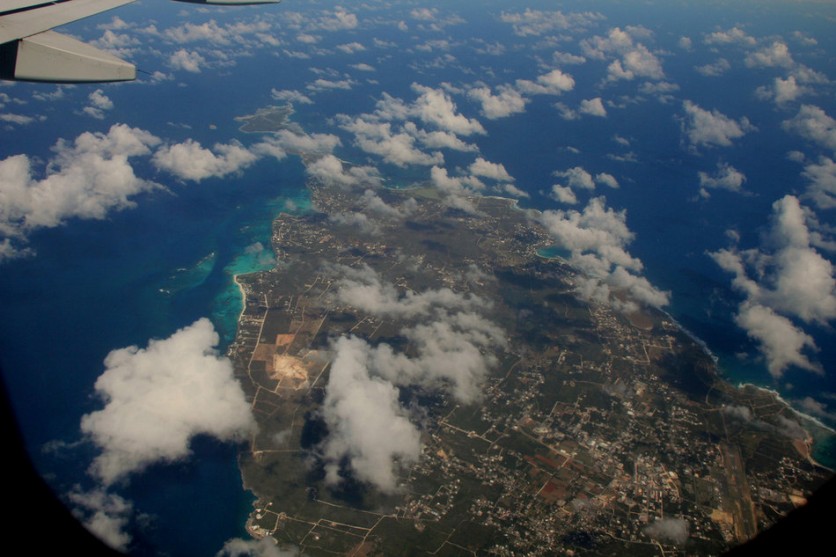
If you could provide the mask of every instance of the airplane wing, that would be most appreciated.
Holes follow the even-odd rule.
[[[137,76],[135,66],[99,49],[51,30],[56,27],[130,3],[136,0],[1,0],[0,5],[0,79],[68,83],[121,81],[132,80]],[[227,5],[276,3],[281,0],[179,0],[193,3]]]

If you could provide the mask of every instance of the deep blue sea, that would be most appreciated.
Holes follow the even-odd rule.
[[[670,313],[717,355],[721,371],[732,383],[751,382],[777,390],[789,401],[812,396],[832,409],[835,401],[821,395],[836,393],[836,348],[831,327],[813,329],[825,376],[792,370],[776,382],[756,358],[756,346],[732,320],[741,296],[731,289],[731,280],[706,253],[728,246],[727,229],[738,230],[742,246],[756,246],[767,227],[772,203],[787,193],[804,191],[799,165],[788,160],[785,153],[805,145],[787,134],[769,133],[791,114],[753,98],[753,89],[772,77],[752,81],[752,72],[738,63],[721,79],[695,79],[693,65],[714,61],[716,54],[697,51],[681,64],[674,63],[678,37],[731,26],[748,17],[748,33],[761,36],[802,28],[819,38],[821,51],[836,52],[831,24],[809,18],[778,1],[763,11],[702,9],[702,3],[661,5],[639,14],[626,4],[582,3],[582,9],[601,9],[609,17],[595,32],[617,25],[642,24],[652,29],[669,79],[683,88],[669,104],[650,99],[621,110],[611,109],[607,119],[562,120],[549,97],[534,97],[521,115],[495,120],[480,119],[488,134],[475,139],[484,158],[501,163],[531,197],[520,204],[544,210],[559,208],[546,194],[555,180],[551,172],[576,166],[617,176],[622,188],[603,191],[609,207],[627,210],[627,224],[637,237],[628,250],[645,263],[645,274],[655,286],[671,292]],[[84,472],[95,452],[91,445],[78,445],[80,416],[102,407],[92,390],[109,351],[166,336],[208,315],[222,336],[221,352],[233,338],[241,301],[232,274],[259,270],[260,264],[246,249],[258,242],[269,247],[271,222],[290,200],[303,211],[306,206],[305,171],[297,156],[280,161],[265,158],[238,174],[196,183],[181,183],[138,159],[135,172],[167,187],[135,198],[137,206],[96,221],[74,220],[59,228],[37,231],[29,240],[38,255],[0,267],[0,363],[25,436],[39,469],[60,494],[91,482]],[[49,116],[1,145],[0,157],[23,152],[46,161],[56,137],[73,138],[85,130],[104,131],[115,121],[142,128],[173,143],[193,137],[205,146],[236,139],[249,146],[258,135],[240,133],[235,118],[271,104],[270,88],[303,90],[316,76],[312,67],[346,69],[355,59],[336,53],[326,60],[263,55],[239,58],[235,67],[188,75],[158,86],[131,84],[105,88],[116,106],[101,123],[78,117],[62,118],[59,105],[32,105]],[[193,556],[212,555],[231,537],[242,536],[253,498],[242,489],[235,447],[198,438],[192,458],[183,464],[155,467],[133,477],[121,491],[149,519],[134,531],[136,553]],[[343,134],[339,157],[365,164],[368,159],[334,123],[334,115],[371,112],[383,92],[411,101],[411,84],[472,83],[480,77],[493,86],[541,73],[543,60],[511,50],[490,59],[460,48],[454,65],[432,65],[439,52],[412,50],[401,53],[416,63],[411,68],[395,51],[366,57],[378,70],[371,76],[356,72],[354,89],[319,93],[314,105],[298,105],[293,119],[309,132]],[[684,151],[677,119],[683,98],[737,117],[743,114],[760,130],[737,141],[733,150],[709,149],[695,155]],[[573,106],[595,94],[611,98],[634,93],[635,84],[599,85],[602,67],[593,63],[566,68],[579,85],[559,100]],[[709,201],[698,199],[697,172],[713,170],[721,160],[745,172],[747,196],[716,190]],[[512,44],[522,41],[475,3],[465,4],[458,11],[473,24],[456,27],[456,37],[489,36],[491,41]],[[183,16],[155,5],[119,14],[125,19],[150,12],[160,27]],[[322,39],[322,48],[351,41],[371,42],[361,29]],[[395,186],[426,170],[381,166]],[[614,133],[629,139],[637,162],[620,162],[608,156],[626,152],[612,140]],[[381,26],[372,36],[384,41],[412,41],[392,26]],[[474,155],[444,152],[449,168],[468,165]],[[811,56],[803,61],[822,72],[833,68],[831,58]],[[67,90],[64,107],[83,103],[87,93],[79,88]],[[469,117],[479,117],[477,106],[458,98],[459,109]],[[816,456],[836,466],[836,449],[827,445]],[[813,98],[814,102],[836,115],[833,99]],[[137,61],[150,71],[160,62],[151,57]],[[512,8],[499,3],[491,5],[490,15]],[[43,86],[24,85],[14,90],[19,95]],[[568,41],[559,48],[577,53],[577,44]]]

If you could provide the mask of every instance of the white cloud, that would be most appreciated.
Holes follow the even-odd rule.
[[[591,174],[581,167],[577,166],[563,171],[557,171],[553,172],[554,176],[566,178],[568,185],[573,188],[577,188],[591,190],[595,189],[595,183]]]
[[[298,548],[288,547],[282,547],[278,546],[274,538],[268,536],[258,540],[235,538],[228,540],[220,551],[214,557],[299,557],[300,554]]]
[[[552,186],[552,198],[562,203],[569,204],[576,204],[578,200],[576,195],[570,187],[557,184]]]
[[[491,179],[494,180],[511,182],[515,180],[507,171],[502,163],[492,163],[480,157],[478,157],[469,167],[469,172],[473,175]]]
[[[442,130],[446,130],[461,136],[469,136],[475,134],[486,134],[485,130],[477,120],[468,118],[458,112],[455,104],[446,92],[440,89],[434,89],[413,83],[412,89],[420,94],[413,106],[413,111],[422,122],[436,126]]]
[[[480,87],[474,88],[468,91],[468,96],[473,99],[481,103],[482,114],[489,119],[496,119],[506,117],[512,114],[525,112],[526,99],[519,92],[508,86],[501,86],[497,88],[498,94],[494,95],[489,87]]]
[[[347,170],[341,161],[331,153],[318,158],[306,165],[306,171],[309,175],[326,183],[335,184],[345,188],[360,186],[378,186],[382,182],[379,173],[375,168],[366,166],[350,166]]]
[[[718,60],[712,63],[695,67],[695,70],[702,75],[708,77],[714,77],[719,76],[731,69],[731,64],[724,58],[719,58]]]
[[[780,41],[775,41],[770,45],[759,50],[748,54],[745,59],[745,62],[748,67],[780,67],[788,69],[793,67],[795,63],[786,44]]]
[[[239,441],[252,431],[254,424],[248,403],[234,375],[231,362],[215,352],[219,337],[210,321],[204,318],[162,340],[151,340],[146,348],[131,347],[114,350],[105,358],[106,371],[96,380],[95,389],[106,404],[103,409],[84,415],[81,420],[81,430],[103,451],[93,461],[90,471],[105,487],[156,462],[172,462],[190,456],[189,444],[192,436],[205,433],[224,441]]]
[[[199,53],[195,51],[188,51],[185,49],[179,49],[169,57],[169,67],[175,70],[183,70],[192,73],[200,73],[207,60]]]
[[[688,100],[684,100],[683,105],[686,116],[682,123],[683,131],[687,136],[692,147],[701,146],[731,146],[733,140],[741,137],[755,129],[745,117],[735,121],[716,110],[708,111]]]
[[[606,173],[599,173],[595,175],[595,179],[596,183],[602,184],[615,189],[620,187],[620,186],[616,178],[610,174]]]
[[[600,117],[606,117],[607,113],[605,108],[603,105],[601,97],[597,97],[595,98],[582,100],[578,111],[583,114]]]
[[[321,411],[330,433],[322,445],[322,455],[326,462],[326,481],[332,484],[339,483],[340,460],[347,457],[354,476],[359,480],[371,484],[381,491],[389,493],[396,491],[398,467],[416,463],[420,455],[420,432],[409,420],[406,411],[400,406],[398,389],[387,380],[370,376],[368,369],[371,348],[364,340],[354,337],[340,337],[333,346],[335,356],[332,362],[324,401]]]
[[[820,366],[811,362],[801,350],[808,349],[816,350],[813,339],[789,319],[793,318],[808,324],[814,323],[823,325],[836,318],[836,282],[833,265],[813,248],[806,215],[797,198],[788,195],[773,204],[773,220],[768,241],[771,251],[765,248],[742,251],[727,249],[710,254],[721,268],[734,275],[732,286],[745,295],[736,321],[752,337],[760,342],[770,372],[778,378],[790,364],[812,371],[820,371]],[[756,279],[750,278],[749,268]]]
[[[663,518],[655,521],[644,529],[644,533],[653,538],[659,539],[677,544],[683,544],[689,539],[689,524],[687,520],[680,518]]]
[[[760,99],[767,100],[774,100],[778,105],[795,100],[801,96],[810,93],[810,89],[798,83],[796,77],[791,75],[785,79],[778,77],[774,78],[773,83],[771,87],[763,86],[756,89],[756,94]]]
[[[581,46],[584,54],[591,58],[604,60],[617,56],[608,66],[608,81],[627,80],[638,78],[647,78],[656,80],[664,78],[664,73],[660,60],[641,43],[635,42],[634,38],[641,38],[648,37],[649,33],[639,28],[628,27],[624,30],[617,27],[610,30],[606,37],[597,36],[581,41]]]
[[[87,96],[90,104],[83,109],[83,112],[97,119],[104,119],[104,111],[111,110],[114,106],[113,102],[104,93],[101,89],[97,89]]]
[[[831,209],[836,208],[836,163],[831,159],[827,157],[821,157],[817,163],[811,163],[806,165],[803,172],[803,176],[811,181],[804,196],[810,197],[820,209]]]
[[[353,54],[353,53],[365,51],[367,49],[360,43],[355,41],[355,42],[341,44],[336,47],[339,50],[347,54]]]
[[[330,433],[320,447],[325,461],[326,481],[339,483],[340,463],[347,458],[354,476],[384,492],[397,492],[399,469],[417,462],[421,449],[419,429],[410,421],[410,413],[399,402],[399,387],[417,385],[451,394],[459,402],[469,404],[481,398],[481,387],[488,373],[498,363],[493,351],[506,348],[507,342],[501,329],[476,312],[490,306],[477,297],[458,294],[447,288],[417,292],[400,292],[367,266],[356,269],[335,265],[331,270],[342,277],[337,284],[337,301],[372,315],[416,321],[399,331],[412,346],[409,356],[384,343],[374,347],[361,338],[344,336],[334,343],[332,350],[334,354],[322,412]]]
[[[329,13],[321,17],[316,23],[316,28],[328,31],[334,31],[352,29],[358,27],[358,19],[356,15],[347,11],[343,8],[337,7],[332,14]]]
[[[730,165],[726,163],[718,163],[716,172],[712,175],[701,171],[698,174],[701,189],[700,192],[703,197],[709,197],[709,193],[706,188],[711,189],[723,189],[734,192],[741,192],[743,184],[746,180],[746,176],[741,172]]]
[[[246,168],[256,161],[258,157],[236,141],[229,144],[215,144],[212,150],[204,148],[196,141],[189,139],[185,142],[163,147],[157,150],[152,159],[153,164],[159,169],[163,169],[184,180],[200,181],[207,178],[222,177]]]
[[[109,493],[102,489],[96,489],[85,493],[77,487],[68,494],[69,501],[74,505],[73,513],[91,533],[112,548],[123,552],[127,550],[132,539],[130,534],[126,531],[132,517],[133,509],[132,503],[118,495]]]
[[[753,46],[756,44],[756,40],[738,27],[734,27],[726,31],[719,31],[708,34],[704,39],[704,43],[712,45],[737,43],[747,46]]]
[[[69,218],[102,219],[111,211],[134,207],[133,196],[160,186],[136,177],[129,161],[131,157],[146,156],[160,140],[146,131],[119,124],[111,127],[107,134],[86,132],[80,135],[71,143],[60,139],[54,148],[55,155],[46,166],[46,175],[41,179],[34,178],[30,159],[25,155],[16,155],[0,161],[0,198],[4,199],[0,206],[0,235],[23,240],[30,231],[38,228],[59,226]]]
[[[544,211],[538,218],[558,244],[571,252],[570,262],[584,274],[577,279],[579,294],[586,299],[600,303],[608,303],[628,311],[635,308],[634,303],[620,301],[612,295],[612,289],[627,291],[635,301],[654,306],[665,306],[669,300],[669,293],[660,291],[654,287],[644,278],[632,273],[641,271],[643,267],[641,261],[631,256],[625,249],[634,237],[626,225],[626,211],[617,212],[607,208],[603,197],[592,198],[582,212],[571,210]],[[565,192],[554,191],[555,195],[568,197]]]
[[[275,88],[271,90],[271,96],[276,100],[302,104],[313,104],[313,101],[308,97],[302,93],[296,90],[279,90]]]
[[[272,156],[279,160],[283,159],[287,152],[306,155],[331,153],[341,142],[337,136],[330,134],[316,134],[296,133],[287,129],[283,129],[269,136],[265,136],[262,141],[252,146],[251,150],[254,154]]]
[[[555,69],[545,74],[538,76],[535,81],[525,80],[517,80],[516,85],[519,90],[526,93],[532,94],[561,95],[563,92],[570,91],[574,88],[575,82],[572,76],[563,72],[559,69]]]
[[[785,130],[796,133],[806,139],[836,152],[836,121],[820,108],[813,105],[802,105],[797,115],[793,118],[782,123]]]
[[[539,36],[556,31],[582,31],[593,23],[605,18],[602,14],[591,12],[572,12],[564,14],[560,11],[544,11],[527,8],[522,12],[503,12],[500,17],[501,21],[511,24],[515,33],[519,36]]]
[[[351,79],[339,80],[330,80],[322,78],[318,78],[313,82],[307,85],[306,88],[312,91],[318,92],[332,90],[349,90],[353,87],[354,83]]]
[[[484,189],[484,185],[474,177],[470,178],[464,177],[450,177],[446,169],[438,166],[433,166],[431,170],[431,182],[444,196],[443,200],[446,205],[453,208],[461,210],[469,214],[477,214],[478,212],[470,198],[474,196],[478,195],[478,190]]]
[[[443,157],[439,151],[430,155],[415,147],[415,136],[405,132],[393,132],[391,123],[387,122],[379,123],[363,120],[361,116],[353,120],[344,122],[342,128],[355,134],[355,142],[363,151],[380,156],[387,162],[401,167],[409,165],[433,165],[443,163]]]

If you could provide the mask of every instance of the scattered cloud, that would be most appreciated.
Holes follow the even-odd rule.
[[[749,67],[780,67],[788,69],[793,67],[795,63],[786,44],[780,41],[775,41],[770,45],[756,51],[748,54],[745,59],[745,64]]]
[[[313,101],[307,96],[297,90],[279,90],[275,88],[271,90],[271,97],[280,101],[303,104],[313,104]]]
[[[726,271],[734,275],[732,286],[745,296],[735,320],[753,339],[758,341],[772,376],[779,377],[791,365],[814,372],[821,372],[821,366],[811,361],[804,351],[817,349],[813,339],[791,320],[809,324],[824,325],[836,318],[836,281],[832,264],[811,245],[811,235],[804,209],[796,197],[788,195],[773,203],[773,219],[765,248],[740,251],[736,248],[719,250],[710,254],[717,264]]]
[[[76,486],[67,496],[73,507],[73,514],[89,531],[106,544],[112,548],[123,552],[127,550],[132,539],[127,530],[133,515],[133,506],[131,502],[116,494],[110,493],[102,489],[95,489],[86,493]]]
[[[644,533],[652,538],[659,539],[677,544],[683,544],[689,539],[689,524],[687,520],[680,518],[663,518],[655,521],[644,529]]]
[[[578,112],[584,114],[592,116],[603,117],[607,117],[607,112],[603,104],[601,97],[597,97],[595,98],[582,100]]]
[[[111,126],[107,133],[83,133],[71,142],[60,139],[53,149],[56,155],[47,163],[44,176],[39,179],[33,176],[32,161],[27,155],[15,155],[0,161],[0,196],[4,200],[0,207],[0,235],[6,237],[4,252],[6,256],[17,251],[16,242],[24,242],[29,232],[38,228],[59,226],[70,218],[103,219],[111,211],[132,208],[135,204],[132,198],[138,194],[159,187],[156,183],[137,178],[129,161],[133,157],[150,155],[152,148],[161,141],[149,132],[122,124]]]
[[[590,200],[582,212],[571,210],[544,211],[536,217],[546,228],[558,244],[571,252],[570,262],[583,273],[576,278],[579,294],[585,299],[599,303],[608,303],[626,311],[634,309],[637,302],[657,307],[668,305],[669,293],[660,291],[651,285],[645,278],[635,274],[643,269],[641,261],[631,256],[625,249],[635,236],[626,226],[626,211],[616,212],[606,207],[604,197],[597,197]],[[629,293],[634,302],[623,302],[613,295],[613,289]]]
[[[199,53],[195,51],[189,51],[185,49],[179,49],[170,56],[168,61],[169,67],[175,70],[183,70],[192,73],[199,73],[202,71],[202,67],[206,64],[206,59]]]
[[[733,141],[756,129],[745,116],[736,121],[715,110],[705,110],[689,100],[684,100],[683,105],[685,116],[682,122],[682,128],[692,147],[703,146],[709,147],[716,146],[731,146]]]
[[[716,77],[721,75],[731,69],[731,64],[724,58],[720,58],[712,63],[695,67],[695,70],[702,75],[708,77]]]
[[[535,95],[539,94],[552,95],[560,95],[565,92],[570,91],[574,88],[575,82],[572,76],[563,72],[559,69],[555,69],[545,74],[538,76],[535,81],[525,80],[517,80],[516,85],[519,90],[525,93]]]
[[[306,165],[306,172],[310,176],[326,183],[335,184],[344,188],[374,186],[380,186],[381,178],[377,169],[367,166],[350,166],[346,168],[340,159],[330,154],[318,158]]]
[[[196,141],[189,139],[185,142],[159,148],[151,160],[156,168],[167,171],[181,179],[199,182],[207,178],[213,178],[222,177],[246,168],[255,162],[258,157],[236,141],[229,144],[215,144],[212,150],[204,148]]]
[[[482,113],[487,119],[496,119],[506,117],[512,114],[524,112],[527,100],[517,91],[509,86],[501,86],[497,88],[498,93],[494,95],[489,87],[477,87],[468,91],[469,97],[481,103]]]
[[[831,209],[836,208],[836,163],[831,159],[827,157],[821,157],[817,163],[810,163],[806,165],[802,175],[810,181],[805,196],[811,198],[816,205],[822,209]]]
[[[704,198],[710,197],[709,189],[722,189],[738,193],[742,192],[742,187],[746,180],[746,176],[741,172],[730,165],[726,163],[718,163],[716,171],[713,175],[700,171],[698,174],[700,186],[700,195]]]
[[[743,30],[738,27],[733,27],[725,31],[719,31],[713,32],[705,36],[704,41],[707,44],[711,45],[740,44],[746,46],[754,46],[757,41]]]
[[[268,536],[258,540],[234,538],[227,541],[215,557],[299,557],[300,554],[298,549],[293,547],[282,547],[277,545],[273,537]]]
[[[540,36],[557,31],[583,31],[592,24],[605,18],[602,14],[591,12],[572,12],[564,14],[560,11],[543,11],[526,8],[523,12],[503,12],[499,18],[502,22],[511,24],[516,35],[524,37],[529,36]]]
[[[795,133],[806,139],[836,152],[836,121],[820,108],[813,105],[802,105],[799,110],[796,116],[789,120],[783,122],[784,129]]]
[[[587,57],[600,60],[615,59],[611,61],[607,69],[607,81],[630,80],[641,78],[657,80],[665,78],[664,73],[660,60],[644,45],[634,39],[649,37],[649,33],[640,28],[630,28],[622,29],[617,27],[610,30],[606,37],[597,36],[581,41],[581,48]]]
[[[85,415],[81,418],[81,430],[101,451],[90,466],[90,473],[106,487],[157,462],[171,462],[188,457],[190,439],[199,434],[207,434],[224,441],[239,441],[252,431],[254,424],[249,405],[233,373],[231,361],[216,352],[219,338],[210,320],[203,318],[162,340],[151,340],[146,348],[133,346],[112,351],[105,359],[106,371],[96,380],[95,389],[105,404],[104,408]]]
[[[412,347],[409,357],[385,343],[373,346],[363,339],[352,336],[342,336],[332,346],[333,358],[322,413],[330,432],[320,448],[326,464],[326,480],[333,484],[340,481],[340,464],[347,459],[354,476],[384,492],[398,491],[398,468],[417,462],[421,451],[420,430],[410,421],[410,411],[401,404],[399,387],[417,386],[449,393],[460,402],[467,404],[480,399],[483,380],[498,361],[492,352],[507,346],[503,331],[480,314],[489,304],[475,296],[464,296],[446,288],[421,292],[400,292],[367,266],[354,269],[335,265],[331,270],[339,275],[336,297],[338,302],[372,315],[415,321],[400,331]]]
[[[113,109],[114,105],[110,98],[105,95],[102,89],[97,89],[88,95],[88,99],[90,104],[83,109],[84,113],[96,119],[104,119],[104,112]]]

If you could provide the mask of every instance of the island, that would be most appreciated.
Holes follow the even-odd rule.
[[[273,224],[272,241],[278,262],[275,269],[236,277],[245,299],[236,339],[228,351],[258,419],[258,431],[239,460],[245,485],[258,497],[246,526],[253,536],[300,548],[303,555],[715,555],[754,536],[800,504],[832,474],[811,458],[812,426],[774,394],[756,387],[736,387],[723,380],[711,355],[663,312],[643,307],[627,314],[577,297],[577,271],[560,258],[542,256],[553,242],[533,211],[521,209],[512,200],[495,197],[470,197],[474,212],[457,209],[426,183],[403,189],[353,187],[309,179],[313,210],[305,215],[281,214]],[[342,393],[349,381],[369,397],[363,402]],[[380,424],[374,413],[380,405],[391,416]],[[383,359],[401,371],[389,376]]]

